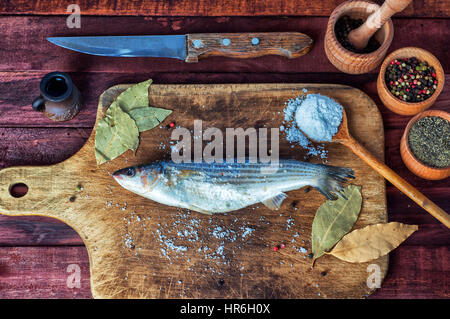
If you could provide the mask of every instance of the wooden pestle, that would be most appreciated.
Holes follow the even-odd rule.
[[[349,42],[357,49],[364,49],[367,45],[369,40],[376,31],[383,26],[386,21],[395,13],[403,11],[413,0],[386,0],[380,8],[370,15],[364,23],[358,28],[353,30],[349,33],[348,38]]]

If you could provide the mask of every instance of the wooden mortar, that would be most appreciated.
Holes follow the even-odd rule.
[[[334,31],[336,22],[343,16],[346,15],[353,19],[361,19],[365,20],[381,6],[370,1],[362,0],[346,1],[334,9],[329,19],[325,36],[325,53],[332,64],[338,69],[343,72],[351,74],[361,74],[366,73],[376,68],[382,61],[393,39],[394,32],[392,20],[388,19],[386,23],[373,35],[382,44],[376,51],[365,54],[360,54],[352,52],[344,48],[337,39]]]
[[[401,139],[400,148],[400,152],[402,160],[409,170],[417,176],[429,180],[439,180],[444,179],[450,176],[450,167],[446,167],[442,168],[431,167],[423,163],[415,157],[411,150],[409,146],[408,137],[409,131],[413,124],[419,120],[424,117],[431,116],[437,116],[445,119],[450,121],[450,113],[440,110],[428,110],[416,115],[410,120],[406,127],[403,135]]]
[[[432,54],[426,50],[416,47],[404,47],[393,52],[385,59],[381,67],[377,80],[377,89],[380,99],[385,106],[392,111],[400,115],[415,115],[427,109],[434,104],[437,98],[444,88],[445,76],[444,70],[438,59]],[[425,61],[435,69],[438,83],[435,92],[426,100],[419,102],[407,102],[400,100],[391,93],[385,81],[385,72],[390,62],[395,59],[409,58],[414,57],[421,61]]]

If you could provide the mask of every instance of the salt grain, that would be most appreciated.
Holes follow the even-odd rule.
[[[285,125],[280,126],[280,131],[285,131],[287,141],[291,143],[298,143],[300,146],[308,151],[307,155],[314,156],[319,156],[322,158],[326,158],[328,152],[325,150],[323,145],[314,146],[302,132],[299,128],[295,120],[297,110],[304,101],[304,96],[296,96],[298,97],[292,98],[285,102],[286,106],[284,110],[284,119],[283,124]],[[304,88],[303,93],[307,92]],[[291,148],[294,148],[294,145],[291,145]]]
[[[318,94],[309,94],[296,109],[295,119],[298,127],[310,138],[316,141],[322,142],[326,141],[331,142],[334,135],[335,135],[342,120],[342,113],[343,107],[338,103],[329,97]]]

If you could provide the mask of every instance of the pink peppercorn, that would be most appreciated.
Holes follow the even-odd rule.
[[[285,248],[285,244],[281,244],[280,246],[281,248]]]
[[[275,251],[278,251],[280,249],[278,248],[280,247],[277,246],[273,247],[274,252]]]
[[[420,102],[430,97],[437,88],[437,73],[433,67],[429,66],[426,62],[422,62],[413,57],[414,58],[400,59],[394,59],[390,61],[385,74],[385,81],[394,97],[402,101],[415,102]]]

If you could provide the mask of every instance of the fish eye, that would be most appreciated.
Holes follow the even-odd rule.
[[[128,169],[126,173],[127,176],[131,177],[135,176],[135,169],[133,168],[128,168]]]

